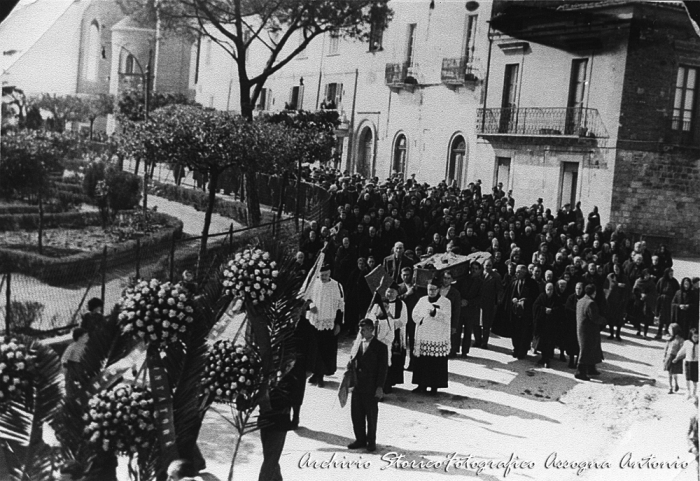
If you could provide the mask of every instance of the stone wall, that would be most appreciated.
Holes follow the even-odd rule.
[[[664,152],[658,152],[618,149],[615,169],[611,216],[611,222],[624,224],[626,232],[663,238],[667,238],[670,248],[674,255],[700,256],[700,150],[692,149],[682,150],[677,148]]]

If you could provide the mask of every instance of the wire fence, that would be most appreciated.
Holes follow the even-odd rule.
[[[96,297],[103,300],[106,312],[110,312],[131,278],[170,280],[181,281],[183,271],[190,270],[195,276],[195,282],[202,285],[227,257],[240,247],[266,239],[276,239],[281,249],[288,252],[296,249],[299,244],[299,234],[303,229],[296,228],[294,219],[289,218],[257,226],[234,230],[233,223],[228,231],[210,234],[204,255],[200,256],[201,237],[189,237],[173,240],[169,243],[157,245],[142,245],[138,241],[133,249],[111,251],[105,246],[101,260],[86,270],[84,261],[66,264],[59,274],[43,280],[20,273],[8,266],[0,266],[0,326],[5,327],[5,333],[16,332],[42,337],[66,333],[77,323],[89,299]]]

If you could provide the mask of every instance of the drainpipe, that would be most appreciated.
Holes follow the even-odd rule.
[[[493,38],[491,32],[491,26],[489,21],[489,28],[488,33],[489,45],[487,61],[487,67],[485,80],[484,85],[484,100],[482,110],[482,126],[481,133],[484,133],[485,128],[486,116],[486,110],[488,95],[488,89],[490,70],[490,63],[492,52]]]
[[[152,86],[154,93],[157,89],[157,85],[159,60],[160,46],[161,29],[161,25],[159,9],[159,0],[155,0],[156,20],[155,48],[154,67],[153,65],[152,78],[153,86]]]
[[[320,60],[319,66],[319,70],[317,90],[316,101],[315,106],[315,110],[319,109],[320,92],[323,70],[323,61],[325,54],[325,44],[326,34],[324,34],[322,38],[322,44]]]
[[[359,69],[356,68],[355,73],[355,80],[354,84],[352,106],[350,123],[348,131],[348,149],[346,166],[346,170],[350,171],[351,161],[353,150],[353,142],[355,122],[356,100],[358,80],[359,73]]]

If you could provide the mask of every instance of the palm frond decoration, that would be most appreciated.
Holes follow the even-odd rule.
[[[51,479],[53,465],[51,448],[45,444],[42,438],[44,424],[52,421],[60,409],[61,391],[60,363],[57,355],[52,349],[30,339],[19,339],[28,345],[28,364],[30,364],[31,374],[28,384],[20,389],[19,395],[0,408],[0,445],[5,463],[4,469],[13,481],[27,481]]]
[[[75,382],[75,388],[66,390],[71,394],[63,397],[59,412],[51,424],[61,445],[61,455],[63,459],[77,461],[94,480],[101,476],[106,478],[105,472],[116,467],[116,456],[95,452],[89,445],[84,434],[86,423],[83,418],[88,401],[97,391],[99,387],[94,382],[103,373],[105,368],[125,356],[131,346],[130,340],[120,336],[117,321],[118,309],[116,305],[103,327],[91,334],[85,348]]]
[[[256,412],[257,405],[269,398],[269,392],[292,367],[296,356],[292,340],[294,333],[304,302],[299,296],[299,289],[303,280],[293,269],[293,258],[287,256],[278,263],[276,268],[279,272],[274,281],[276,287],[268,299],[260,302],[253,302],[257,297],[250,298],[247,290],[243,304],[247,317],[244,325],[239,334],[241,339],[233,339],[237,343],[243,344],[255,350],[262,361],[262,374],[252,388],[247,388],[248,392],[253,392],[253,401],[244,405],[230,403],[232,426],[238,434],[232,457],[228,480],[232,481],[237,453],[243,436],[260,428]],[[229,272],[226,277],[235,284],[243,279],[245,284],[245,277],[237,277]],[[223,295],[226,305],[232,301],[236,294]],[[215,392],[210,392],[209,399],[215,397]],[[229,266],[227,258],[222,265]],[[221,315],[221,311],[217,311],[217,317]],[[276,247],[269,250],[277,251]],[[266,257],[262,256],[263,264]]]

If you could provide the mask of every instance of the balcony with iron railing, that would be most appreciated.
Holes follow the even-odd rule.
[[[417,63],[404,62],[399,63],[387,63],[385,69],[385,82],[388,87],[399,89],[410,89],[415,87],[420,84],[419,71],[419,67]]]
[[[455,58],[443,58],[441,72],[441,81],[449,87],[456,86],[454,87],[463,86],[469,83],[476,83],[479,79],[479,58],[463,56]]]
[[[576,107],[577,108],[551,108],[527,107],[529,108],[495,108],[479,109],[477,117],[477,134],[481,136],[519,136],[542,137],[560,137],[596,139],[607,139],[609,135],[597,109]]]

